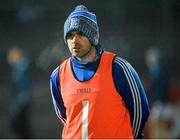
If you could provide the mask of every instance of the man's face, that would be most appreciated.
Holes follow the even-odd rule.
[[[67,43],[70,51],[73,56],[78,57],[76,58],[80,60],[86,57],[90,51],[92,46],[87,37],[82,34],[82,33],[78,31],[74,31],[69,33],[68,32],[67,39]]]

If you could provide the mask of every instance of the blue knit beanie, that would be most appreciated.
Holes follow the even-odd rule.
[[[92,44],[96,46],[99,42],[99,30],[97,22],[96,15],[93,13],[88,11],[88,9],[83,5],[80,5],[76,6],[75,10],[71,12],[64,24],[64,40],[66,44],[67,42],[67,34],[70,32],[75,31],[79,31],[83,33],[89,40]]]

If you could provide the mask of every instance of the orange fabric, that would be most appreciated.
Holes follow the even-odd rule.
[[[62,97],[66,108],[66,112],[67,120],[64,126],[63,131],[62,138],[69,139],[82,139],[82,113],[83,107],[82,102],[87,100],[89,104],[88,109],[88,139],[98,138],[102,138],[100,139],[107,138],[133,138],[130,121],[130,114],[118,92],[116,90],[113,82],[112,69],[112,64],[115,54],[108,52],[104,51],[101,57],[101,60],[97,70],[93,77],[89,80],[84,82],[77,81],[74,76],[71,68],[70,59],[68,59],[61,64],[59,73],[60,77],[60,84]]]

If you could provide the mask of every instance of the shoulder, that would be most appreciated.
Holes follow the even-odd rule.
[[[59,71],[61,71],[62,67],[66,65],[69,60],[70,62],[70,58],[68,58],[64,60],[60,65],[55,68],[51,74],[50,79],[53,80],[60,78],[59,77]]]
[[[113,67],[119,69],[121,69],[123,72],[128,73],[128,71],[134,71],[134,69],[130,63],[126,60],[122,58],[119,56],[115,56],[114,60],[113,61]]]
[[[52,82],[53,81],[56,80],[58,78],[59,72],[59,66],[55,68],[51,74],[50,78]]]
[[[61,72],[61,69],[65,67],[66,65],[67,67],[67,64],[71,61],[71,57],[70,57],[66,59],[60,64],[59,68]]]
[[[131,64],[126,60],[121,57],[116,55],[115,53],[108,51],[104,51],[104,54],[106,54],[106,56],[110,56],[113,57],[113,65],[115,65],[120,68],[125,68],[123,67],[132,68]]]

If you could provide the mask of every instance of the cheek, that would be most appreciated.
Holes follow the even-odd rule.
[[[69,49],[70,51],[71,49],[71,42],[69,41],[67,41],[67,45]]]
[[[68,38],[67,43],[68,47],[71,43],[71,42]]]
[[[90,41],[86,38],[84,40],[84,44],[87,46],[91,46],[91,45]]]

